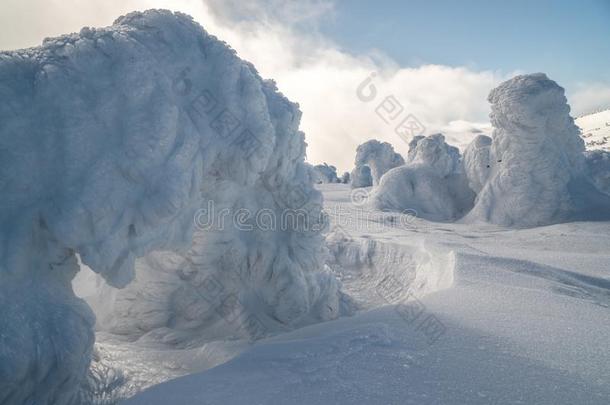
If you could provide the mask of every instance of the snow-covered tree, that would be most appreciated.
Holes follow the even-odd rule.
[[[361,165],[363,166],[358,166],[354,168],[350,175],[351,179],[351,188],[358,188],[371,187],[373,184],[373,180],[370,167],[367,165]]]
[[[460,169],[460,157],[458,149],[447,144],[442,134],[435,134],[427,137],[415,137],[411,143],[406,164],[390,170],[383,176],[379,185],[374,191],[372,198],[372,203],[375,208],[386,211],[406,212],[426,219],[438,221],[451,221],[459,218],[465,214],[472,206],[474,194],[468,187],[466,176]]]
[[[377,185],[384,174],[389,170],[395,167],[403,165],[405,162],[401,155],[395,152],[391,144],[384,142],[380,142],[376,140],[370,140],[358,146],[356,153],[355,163],[355,167],[358,168],[365,165],[370,168],[373,185]]]
[[[340,182],[344,184],[349,184],[350,182],[350,173],[348,172],[344,172],[340,179]]]
[[[571,116],[563,88],[542,73],[517,76],[501,84],[489,94],[492,111],[490,117],[494,129],[488,157],[486,151],[481,151],[476,159],[482,160],[476,164],[468,163],[478,175],[472,176],[473,171],[469,170],[471,181],[479,189],[481,180],[487,179],[478,194],[475,207],[468,217],[508,226],[535,226],[554,223],[576,218],[598,218],[609,217],[610,201],[593,186],[587,173],[584,155],[584,143]],[[481,177],[480,172],[483,167],[490,172]],[[490,167],[486,168],[486,160]]]
[[[337,170],[335,166],[329,165],[326,163],[314,166],[315,182],[319,184],[322,183],[338,183],[339,179],[337,176]]]
[[[84,29],[79,33],[46,40],[40,48],[0,53],[0,179],[3,198],[0,202],[0,336],[0,404],[72,404],[89,368],[94,339],[92,310],[73,294],[71,281],[79,269],[77,257],[114,287],[125,287],[138,273],[138,284],[104,304],[115,318],[110,328],[136,334],[159,327],[183,333],[215,324],[224,313],[210,304],[214,298],[233,297],[243,310],[230,314],[235,335],[256,336],[265,330],[338,316],[337,282],[324,270],[323,239],[317,226],[321,210],[321,195],[313,187],[304,162],[305,148],[304,136],[298,129],[301,114],[296,105],[280,95],[273,82],[263,81],[251,64],[241,61],[227,45],[207,33],[187,15],[156,10],[122,16],[110,28]],[[303,209],[305,221],[263,230],[252,217],[209,230],[201,224],[192,243],[193,225],[207,213],[215,222],[221,209],[254,213],[265,209],[277,216],[287,210]],[[129,301],[144,290],[149,299]],[[151,253],[158,250],[175,251],[166,255]],[[213,296],[214,285],[224,294]]]

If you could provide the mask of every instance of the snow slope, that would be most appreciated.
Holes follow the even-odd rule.
[[[584,140],[588,150],[605,150],[610,151],[610,108],[602,111],[581,116],[575,119],[575,123],[582,131],[582,137]]]
[[[123,403],[128,404],[352,404],[531,404],[607,404],[610,399],[610,347],[610,222],[577,222],[523,230],[509,230],[490,225],[438,224],[405,215],[369,211],[351,203],[348,185],[321,185],[334,229],[326,237],[333,258],[329,264],[342,280],[344,288],[360,311],[354,316],[319,324],[262,340],[231,360],[212,369],[155,386]]]

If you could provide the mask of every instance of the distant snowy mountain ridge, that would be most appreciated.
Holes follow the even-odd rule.
[[[582,129],[582,136],[585,141],[588,150],[605,150],[610,151],[610,108],[582,116],[575,119],[575,123]]]

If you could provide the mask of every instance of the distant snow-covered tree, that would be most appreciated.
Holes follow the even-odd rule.
[[[348,172],[344,172],[340,179],[340,182],[344,184],[349,184],[350,180],[350,173]]]
[[[355,164],[356,168],[367,165],[370,168],[373,185],[377,185],[384,174],[389,170],[395,167],[403,165],[405,162],[402,156],[394,151],[392,145],[386,142],[382,142],[372,139],[358,146],[356,153]]]
[[[319,184],[330,183],[338,183],[339,179],[337,176],[337,171],[335,166],[329,165],[326,163],[322,163],[324,164],[315,165],[314,168],[315,177],[314,181]]]
[[[373,180],[370,167],[367,165],[361,165],[363,166],[358,166],[354,168],[350,175],[351,181],[351,188],[358,188],[371,187],[373,184]]]
[[[426,137],[422,136],[414,138],[411,143],[406,164],[389,170],[381,179],[379,186],[375,188],[371,199],[373,207],[385,211],[406,212],[426,219],[438,221],[453,221],[463,216],[472,206],[475,194],[469,189],[466,177],[460,168],[460,155],[458,149],[447,144],[442,134],[435,134]]]

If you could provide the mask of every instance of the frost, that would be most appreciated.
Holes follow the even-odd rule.
[[[200,229],[191,243],[195,212],[211,203],[215,209],[281,212],[288,209],[303,209],[307,219],[320,219],[321,195],[312,186],[304,160],[304,135],[298,131],[300,110],[278,92],[273,83],[263,81],[251,64],[241,61],[228,46],[207,33],[187,15],[165,11],[149,11],[120,17],[110,28],[90,29],[46,41],[40,48],[3,53],[0,62],[0,96],[9,102],[0,105],[0,185],[4,196],[0,202],[0,269],[1,285],[0,404],[72,404],[88,368],[93,344],[93,315],[84,303],[73,295],[71,281],[78,270],[77,257],[114,287],[125,287],[136,274],[138,281],[106,303],[113,320],[112,329],[139,335],[158,327],[181,332],[209,326],[210,318],[199,302],[209,276],[219,279],[228,296],[245,308],[237,317],[222,306],[222,319],[233,319],[231,327],[245,335],[260,336],[259,330],[337,317],[337,281],[323,269],[324,253],[321,232],[294,223],[282,229],[263,230],[231,226],[220,229]],[[129,301],[130,294],[144,294],[143,300]],[[167,284],[163,271],[174,277]]]

